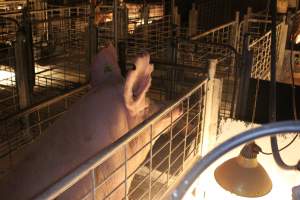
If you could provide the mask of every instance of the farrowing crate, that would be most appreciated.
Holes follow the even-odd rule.
[[[50,8],[45,7],[35,10],[29,10],[29,16],[27,19],[31,20],[32,31],[35,78],[35,83],[32,96],[32,105],[44,100],[61,94],[78,87],[86,83],[88,71],[86,36],[87,32],[89,9],[87,5],[84,4],[79,6]],[[8,116],[13,113],[17,113],[19,109],[19,101],[15,77],[16,58],[15,51],[16,34],[19,26],[10,19],[13,19],[20,24],[22,14],[20,10],[14,12],[4,13],[0,13],[0,42],[1,46],[0,53],[1,56],[0,61],[0,96],[1,108],[0,106],[1,117]]]
[[[69,108],[69,106],[74,103],[87,92],[89,91],[89,85],[85,85],[49,100],[45,101],[17,114],[2,118],[0,123],[1,127],[0,132],[0,160],[4,160],[8,161],[9,157],[13,160],[18,158],[18,151],[20,151],[43,134],[44,130]],[[200,80],[205,79],[203,78],[207,73],[199,69],[186,66],[175,66],[165,63],[155,63],[155,70],[153,73],[153,77],[152,86],[149,93],[149,97],[153,100],[166,102],[177,98],[186,92]],[[9,167],[9,163],[6,163],[4,168],[5,172]]]
[[[244,20],[239,24],[239,34],[237,50],[242,54],[242,50],[244,39],[245,34],[248,34],[249,38],[249,44],[248,46],[250,51],[253,52],[253,62],[252,66],[251,77],[256,79],[269,80],[270,76],[271,54],[270,55],[271,47],[271,20],[262,19],[258,16],[254,15],[250,19]],[[282,35],[282,27],[285,22],[283,21],[279,21],[276,28],[277,31],[276,34],[277,61],[279,54],[279,49],[282,44],[279,42],[282,42],[280,38]]]
[[[183,172],[192,160],[198,158],[201,152],[204,121],[203,120],[205,111],[204,107],[207,81],[205,80],[196,86],[174,103],[154,115],[130,131],[116,142],[103,150],[97,155],[62,179],[39,196],[38,199],[54,199],[82,179],[93,174],[93,185],[89,192],[82,197],[82,199],[96,198],[99,193],[104,194],[107,199],[113,198],[116,193],[123,192],[127,199],[159,199],[163,193],[176,179],[177,176]],[[105,161],[118,153],[124,153],[125,162],[120,163],[120,165],[113,169],[107,169],[110,173],[100,179],[94,177],[98,177],[98,167],[105,164]],[[150,140],[129,157],[126,152],[130,142],[142,136],[143,134],[147,134]],[[142,165],[132,172],[127,170],[127,165],[145,149],[150,149],[149,153]],[[171,122],[169,126],[155,137],[153,137],[153,132],[158,122],[167,116],[171,116]],[[105,184],[108,184],[120,175],[125,177],[124,181],[109,191],[103,191],[101,187]],[[173,111],[180,106],[183,112],[180,117],[176,120],[172,118]],[[127,180],[133,177],[133,182],[130,188],[126,190]]]
[[[216,77],[223,80],[222,94],[222,98],[220,110],[219,115],[221,117],[232,117],[234,112],[235,102],[235,92],[237,85],[237,76],[236,72],[239,62],[234,50],[237,41],[238,27],[238,18],[236,20],[214,28],[191,38],[191,40],[187,41],[182,41],[179,39],[177,46],[176,61],[180,64],[190,65],[199,68],[206,69],[207,63],[209,59],[217,59],[218,61],[217,69],[216,73]]]

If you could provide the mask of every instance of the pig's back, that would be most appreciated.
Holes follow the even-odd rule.
[[[115,87],[111,88],[110,87],[92,91],[79,102],[75,104],[72,108],[53,124],[47,131],[47,133],[31,146],[31,154],[21,163],[6,177],[0,182],[0,196],[7,200],[30,199],[37,194],[78,166],[83,162],[120,137],[128,131],[126,112],[124,107],[120,89]]]

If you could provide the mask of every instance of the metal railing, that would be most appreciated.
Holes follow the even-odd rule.
[[[13,154],[27,145],[28,145],[42,135],[45,129],[61,115],[77,100],[88,91],[89,86],[83,86],[78,88],[37,105],[18,113],[13,114],[9,116],[1,115],[0,146],[0,161],[10,156],[11,158],[18,157],[18,155]],[[171,65],[167,63],[155,63],[155,70],[153,73],[153,79],[149,94],[150,99],[160,102],[164,101],[173,100],[190,90],[195,84],[197,82],[203,78],[200,77],[205,77],[206,71],[201,70],[201,69],[178,65],[178,66]],[[27,119],[27,124],[25,123]]]
[[[44,131],[74,103],[88,91],[90,86],[88,85],[84,85],[67,93],[43,102],[17,113],[12,115],[1,118],[0,125],[0,161],[8,157],[12,158],[16,157],[17,158],[19,157],[13,153],[20,150],[34,141],[43,134]],[[10,163],[6,163],[6,168],[4,174],[10,167]],[[3,117],[6,115],[1,115]]]
[[[131,139],[126,141],[126,143],[114,148],[114,152],[119,152],[118,149],[123,150],[129,143],[139,137],[150,135],[149,128],[154,131],[158,125],[158,122],[171,116],[174,109],[180,107],[182,111],[181,116],[176,119],[171,117],[171,122],[163,131],[151,136],[154,137],[143,145],[132,155],[126,155],[129,163],[150,149],[151,156],[146,159],[141,166],[127,174],[126,180],[133,179],[131,188],[127,192],[127,196],[134,199],[141,199],[145,197],[157,198],[160,194],[156,189],[166,190],[176,176],[182,172],[188,160],[192,159],[199,154],[199,147],[201,143],[206,87],[206,80],[192,89],[191,89],[201,78],[206,72],[197,68],[179,65],[173,66],[166,63],[155,63],[156,69],[153,74],[153,84],[148,95],[151,99],[160,101],[175,99],[186,93],[183,97],[170,106],[154,116],[132,131],[128,134]],[[1,141],[0,150],[2,158],[9,156],[15,160],[18,160],[18,151],[35,140],[42,135],[49,125],[59,118],[67,109],[89,90],[89,86],[87,85],[33,107],[25,110],[15,115],[7,117],[1,121]],[[101,185],[105,188],[105,183],[111,182],[123,167],[127,161],[116,169],[112,169],[111,173],[103,180],[97,180],[95,191],[101,191]],[[107,191],[107,198],[121,191],[116,188],[122,188],[126,182],[123,183],[110,191]],[[94,165],[93,169],[97,175],[99,167]],[[29,121],[26,127],[24,121]],[[99,165],[103,162],[97,161]],[[0,173],[5,174],[6,170]],[[9,168],[9,163],[7,163],[7,168]]]
[[[148,18],[148,24],[142,24],[137,27],[131,34],[128,34],[127,43],[127,52],[128,58],[131,58],[142,50],[149,52],[153,58],[160,58],[166,61],[166,56],[170,48],[170,44],[172,35],[171,16],[165,16],[158,18]]]
[[[219,116],[222,117],[232,117],[234,111],[235,97],[235,92],[237,85],[237,76],[236,72],[240,59],[236,53],[235,49],[234,49],[236,42],[238,31],[237,32],[238,24],[238,18],[236,20],[220,26],[200,34],[191,38],[191,40],[179,40],[177,44],[176,53],[176,62],[179,64],[190,65],[199,68],[206,69],[207,63],[209,59],[217,59],[218,61],[216,76],[217,78],[221,78],[223,80],[222,97]]]
[[[271,61],[270,57],[271,43],[271,32],[270,28],[271,24],[271,21],[262,19],[251,19],[253,18],[242,21],[240,24],[239,31],[240,32],[238,41],[239,43],[237,48],[239,52],[242,52],[243,39],[245,34],[247,34],[249,38],[249,44],[248,48],[253,54],[253,61],[251,75],[252,78],[260,79],[265,80],[269,80],[270,76],[270,67]],[[284,23],[283,21],[278,23],[277,28],[277,50],[280,46],[280,39],[282,32],[281,30]]]
[[[124,197],[131,199],[154,199],[158,198],[185,168],[187,162],[197,157],[201,148],[203,119],[206,87],[206,80],[192,89],[186,94],[174,103],[145,121],[130,131],[112,145],[106,148],[97,155],[59,181],[36,199],[52,199],[57,197],[71,187],[85,178],[91,176],[93,181],[92,186],[87,194],[85,194],[80,198],[85,199],[93,196],[97,199],[108,198],[114,198],[114,195],[124,194]],[[125,159],[119,163],[121,164],[113,169],[109,169],[109,174],[101,174],[101,170],[105,165],[106,161],[113,158],[118,154],[123,155]],[[139,148],[132,152],[129,151],[129,145],[142,137],[149,138],[142,144],[138,144]],[[169,125],[161,132],[155,132],[159,122],[167,117],[170,118]],[[145,155],[145,151],[150,151],[142,165],[133,168],[129,166],[136,160],[141,158],[141,155]],[[177,108],[182,108],[182,114],[176,119],[171,116]],[[112,188],[107,189],[107,184],[115,186]],[[120,181],[116,183],[116,175]],[[133,178],[131,186],[127,188],[130,183]]]
[[[88,23],[89,9],[87,5],[64,7],[54,8],[32,9],[28,11],[29,15],[26,19],[31,21],[33,54],[34,58],[35,83],[33,88],[32,101],[33,104],[58,95],[77,87],[87,82],[88,67],[87,56],[87,27]],[[15,54],[18,27],[15,21],[21,25],[22,19],[22,12],[19,10],[15,12],[1,13],[0,18],[0,41],[1,45],[0,56],[0,82],[1,88],[0,92],[1,112],[4,115],[9,115],[19,110],[19,102],[16,82],[15,78],[16,62],[17,58]]]
[[[150,4],[150,7],[147,24],[143,24],[145,17],[142,15],[141,10],[137,10],[138,17],[126,16],[126,6],[118,6],[116,10],[113,3],[97,6],[95,16],[91,11],[92,6],[85,2],[73,6],[55,6],[37,0],[29,1],[28,10],[28,15],[25,20],[30,21],[32,30],[30,34],[32,37],[32,43],[35,75],[34,82],[32,104],[36,103],[61,94],[77,87],[87,82],[89,78],[89,71],[88,66],[92,60],[91,49],[88,42],[93,36],[89,31],[89,23],[94,23],[99,17],[102,19],[97,26],[97,34],[92,41],[97,44],[98,49],[104,46],[108,39],[114,43],[117,41],[126,41],[127,49],[127,58],[130,59],[142,49],[149,52],[152,57],[158,57],[165,58],[166,51],[169,46],[171,34],[171,16],[163,16],[163,11],[161,5],[154,4]],[[0,76],[0,85],[2,90],[0,90],[0,102],[4,102],[1,111],[5,115],[9,115],[18,111],[20,106],[18,91],[15,78],[16,63],[15,48],[16,34],[18,29],[15,23],[7,18],[13,19],[22,25],[22,10],[14,9],[13,12],[0,12],[0,42],[7,46],[0,49]],[[10,1],[2,4],[17,6],[21,1]],[[135,24],[134,30],[129,31],[129,26]],[[22,6],[25,2],[26,1],[22,1]]]

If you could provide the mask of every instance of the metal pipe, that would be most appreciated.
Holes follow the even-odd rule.
[[[270,84],[269,115],[269,121],[271,122],[275,122],[276,120],[276,34],[277,28],[276,23],[277,9],[277,0],[272,0],[271,3],[272,21],[271,32],[272,30],[271,37],[271,79]],[[294,166],[288,165],[283,161],[280,155],[276,136],[270,137],[272,150],[273,157],[278,166],[286,170],[293,170],[297,168],[297,165]]]
[[[0,119],[0,124],[3,123],[5,123],[5,121],[16,119],[23,116],[24,115],[29,114],[47,106],[60,101],[77,93],[91,88],[90,84],[87,84],[72,90],[71,91],[61,95],[48,100],[42,102],[38,104],[21,111],[17,113],[15,113],[4,118]]]
[[[111,145],[106,148],[104,148],[101,152],[84,163],[79,167],[47,189],[42,193],[35,197],[34,199],[41,200],[50,199],[54,199],[69,188],[75,184],[82,178],[88,174],[89,172],[109,158],[116,152],[125,144],[126,144],[136,137],[139,134],[152,124],[156,123],[157,121],[161,119],[161,116],[164,116],[169,113],[176,108],[186,99],[198,90],[203,87],[203,85],[207,83],[207,81],[203,81],[187,93],[181,98],[177,101],[154,115],[146,120],[145,121],[129,131],[128,133],[123,136]]]
[[[290,134],[292,133],[297,134],[300,130],[300,121],[284,121],[282,122],[277,122],[264,125],[258,128],[252,129],[233,137],[230,139],[219,145],[211,151],[205,156],[201,159],[196,162],[193,166],[186,174],[186,175],[181,178],[173,188],[177,188],[174,190],[170,189],[166,194],[163,199],[171,199],[176,200],[181,199],[189,188],[204,171],[214,162],[226,153],[239,146],[246,143],[262,137],[274,135],[279,134]],[[300,170],[300,162],[298,162],[298,170]]]

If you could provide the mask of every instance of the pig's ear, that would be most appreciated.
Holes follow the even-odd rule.
[[[108,46],[104,48],[96,55],[94,60],[91,66],[91,85],[94,86],[98,85],[107,80],[121,80],[122,78],[118,62],[116,50],[112,44],[109,44]]]
[[[153,70],[153,66],[150,62],[150,55],[148,54],[144,54],[142,55],[137,57],[135,62],[134,63],[136,68],[135,69],[128,72],[127,75],[124,90],[124,97],[125,105],[128,111],[131,116],[135,116],[146,108],[148,107],[148,102],[146,99],[146,94],[149,89],[151,85],[151,74]]]

